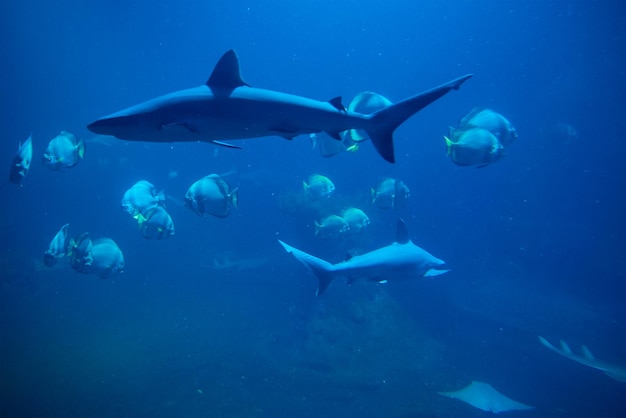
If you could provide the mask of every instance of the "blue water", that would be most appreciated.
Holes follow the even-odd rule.
[[[0,5],[3,87],[1,99],[3,135],[0,154],[8,169],[19,143],[33,133],[34,161],[22,187],[0,181],[0,415],[4,417],[479,417],[487,414],[436,392],[457,390],[475,380],[486,382],[512,398],[537,408],[516,414],[531,417],[626,417],[625,384],[548,351],[536,339],[566,340],[576,353],[584,343],[602,360],[626,367],[625,179],[623,133],[626,129],[626,10],[615,1],[451,1],[447,2],[323,0],[233,2],[165,1],[23,1],[4,2]],[[323,159],[304,135],[289,141],[276,137],[238,141],[241,151],[199,143],[134,143],[91,135],[85,126],[99,117],[161,94],[204,83],[221,53],[236,48],[245,80],[251,85],[323,100],[342,95],[346,104],[359,91],[372,90],[396,101],[470,72],[475,77],[408,120],[395,133],[397,164],[387,164],[367,142],[356,152]],[[392,242],[398,217],[405,219],[414,242],[446,261],[453,271],[436,278],[389,284],[333,282],[325,294],[315,297],[316,279],[278,245],[277,238],[335,263],[350,251],[365,252]],[[501,160],[485,168],[459,167],[447,160],[443,134],[476,106],[492,108],[510,119],[520,135]],[[105,280],[75,272],[63,258],[53,269],[42,267],[43,252],[58,229],[67,222],[74,237],[83,232],[116,240],[127,262],[123,273]],[[314,225],[321,211],[301,206],[302,181],[315,172],[332,178],[338,191],[321,212],[349,205],[364,209],[372,221],[366,234],[355,241],[324,241],[314,236]],[[143,178],[170,195],[167,208],[176,226],[176,236],[161,241],[145,240],[119,204],[124,191]],[[228,218],[200,217],[181,204],[188,185],[209,173],[230,173],[224,178],[240,192],[240,205]],[[46,143],[63,129],[87,141],[85,159],[71,169],[53,173],[39,163]],[[381,210],[370,203],[370,188],[384,175],[402,179],[412,191],[406,208]],[[569,123],[579,134],[568,142],[554,127]],[[214,261],[243,262],[226,270],[215,268]]]

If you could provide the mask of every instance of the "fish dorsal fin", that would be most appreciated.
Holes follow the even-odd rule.
[[[238,58],[236,52],[232,49],[224,54],[219,60],[215,66],[211,75],[206,83],[207,86],[213,90],[220,90],[231,91],[237,87],[248,86],[241,78]]]
[[[342,112],[346,112],[346,108],[345,107],[342,103],[342,98],[340,95],[329,100],[329,103],[338,110]]]
[[[398,221],[396,233],[396,242],[400,244],[406,244],[410,242],[410,240],[407,228],[405,223],[402,218],[398,220]]]

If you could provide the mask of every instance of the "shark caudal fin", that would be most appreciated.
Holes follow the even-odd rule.
[[[333,264],[290,246],[287,244],[279,240],[279,242],[284,249],[289,253],[293,254],[295,258],[306,266],[318,279],[319,283],[316,295],[319,295],[323,293],[333,279]]]
[[[372,125],[365,130],[379,154],[387,161],[391,163],[395,162],[393,138],[393,133],[397,127],[410,117],[422,109],[446,94],[450,91],[458,89],[466,80],[472,77],[472,73],[453,80],[440,86],[393,104],[375,112],[371,116]]]

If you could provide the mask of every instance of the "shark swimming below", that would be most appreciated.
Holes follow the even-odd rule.
[[[481,410],[495,414],[503,412],[518,410],[525,410],[534,409],[534,407],[519,402],[507,397],[499,392],[489,384],[477,381],[472,381],[471,384],[460,390],[449,392],[439,392],[439,394],[450,398],[459,400]]]
[[[560,343],[561,348],[557,348],[544,338],[540,336],[538,336],[540,343],[550,350],[578,363],[602,371],[608,376],[620,382],[626,382],[626,367],[609,363],[601,360],[596,359],[589,349],[583,345],[581,350],[583,355],[574,354],[568,345],[568,344],[561,340]]]
[[[334,277],[347,277],[349,283],[359,279],[364,279],[379,282],[383,282],[422,277],[431,277],[445,273],[450,270],[441,269],[445,262],[433,256],[429,253],[416,245],[410,240],[404,221],[400,219],[397,226],[396,241],[389,245],[361,255],[354,256],[343,262],[333,264],[297,249],[279,240],[279,242],[288,253],[292,253],[297,260],[301,262],[316,275],[319,281],[317,295],[323,293]]]
[[[297,135],[325,132],[339,141],[341,132],[352,129],[361,129],[369,136],[379,154],[389,162],[395,162],[392,134],[397,127],[414,114],[450,91],[457,88],[473,75],[466,75],[367,115],[348,110],[342,103],[342,97],[336,97],[326,102],[269,90],[251,87],[241,79],[238,57],[234,50],[229,50],[220,58],[207,82],[200,86],[167,94],[147,101],[101,118],[88,125],[88,129],[97,134],[114,136],[120,139],[135,141],[163,142],[203,141],[234,148],[240,148],[221,141],[270,136],[279,136],[291,140]]]

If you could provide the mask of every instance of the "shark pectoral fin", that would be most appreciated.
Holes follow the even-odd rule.
[[[186,122],[174,122],[166,124],[161,126],[161,130],[165,132],[170,133],[173,135],[183,132],[186,133],[190,132],[197,133],[199,132],[193,126]]]
[[[220,141],[216,140],[212,140],[211,143],[217,145],[222,146],[228,148],[238,149],[242,149],[243,148],[236,145]]]
[[[293,129],[286,128],[282,127],[284,128],[274,128],[270,129],[272,132],[276,134],[276,135],[288,140],[292,140],[295,137],[300,134],[297,130]]]
[[[449,269],[442,270],[436,269],[429,269],[424,275],[423,277],[433,277],[446,273],[450,271]]]
[[[622,374],[613,373],[608,371],[604,371],[605,374],[615,380],[621,382],[626,382],[626,376]]]

